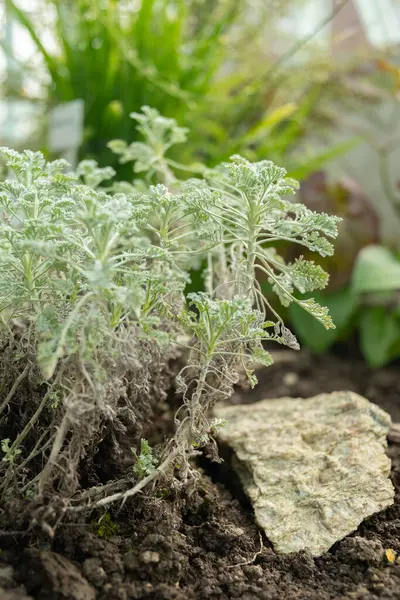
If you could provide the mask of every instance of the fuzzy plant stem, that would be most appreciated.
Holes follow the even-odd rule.
[[[37,456],[44,453],[51,444],[53,439],[54,435],[49,439],[41,446],[44,439],[49,432],[45,431],[40,438],[31,452],[26,459],[15,468],[15,469],[13,474],[15,478],[20,473],[22,473],[26,466]],[[26,488],[32,485],[32,481],[30,481],[20,490],[22,491]],[[0,488],[7,487],[3,483]]]
[[[176,447],[172,448],[163,461],[151,473],[141,480],[131,489],[124,491],[118,492],[96,501],[92,504],[81,504],[69,507],[69,510],[79,512],[84,510],[100,508],[114,502],[122,500],[124,502],[129,498],[138,494],[148,485],[155,482],[161,476],[165,476],[167,471],[178,457],[185,455],[188,450],[193,450],[190,438],[190,428],[189,424],[185,424],[182,434],[182,440],[177,441]],[[89,492],[85,492],[83,498],[87,497],[91,495],[90,489]],[[104,486],[98,489],[100,494],[107,486]]]
[[[63,354],[63,349],[68,332],[75,318],[84,304],[93,296],[96,295],[91,291],[82,296],[81,298],[77,303],[69,314],[66,320],[62,329],[56,349],[53,354],[52,359],[47,367],[45,372],[46,378],[50,378],[53,375],[59,360]]]
[[[12,454],[16,451],[21,444],[39,419],[40,415],[46,404],[48,400],[50,394],[54,387],[58,384],[60,380],[62,375],[63,369],[60,370],[55,380],[44,395],[36,411],[24,428],[21,433],[17,436],[10,449],[9,453]]]
[[[63,444],[70,425],[70,419],[68,413],[66,413],[63,418],[57,432],[49,458],[43,470],[40,475],[38,489],[39,496],[42,496],[51,473],[53,468],[55,465]]]
[[[224,244],[220,244],[219,251],[219,255],[220,277],[221,287],[220,291],[221,297],[230,298],[229,287],[227,283],[229,279],[228,274],[228,269],[226,257],[226,253]]]
[[[75,511],[80,511],[85,510],[88,508],[92,509],[99,508],[120,500],[124,501],[142,491],[147,485],[156,480],[157,477],[164,474],[178,456],[180,452],[178,449],[174,449],[155,470],[143,479],[132,488],[123,492],[119,492],[101,499],[88,506],[89,505],[81,505],[70,507],[70,510]]]
[[[17,390],[20,385],[27,375],[29,371],[30,367],[29,363],[16,379],[10,391],[0,406],[0,415],[2,414],[6,407],[13,397]]]
[[[212,253],[208,251],[207,258],[207,275],[205,281],[205,287],[207,292],[210,296],[211,297],[213,293],[213,264]]]
[[[6,475],[5,479],[3,481],[2,488],[3,490],[1,496],[1,501],[3,502],[9,489],[10,484],[13,477],[14,473],[12,468],[9,468]]]
[[[198,424],[197,421],[198,411],[201,401],[201,399],[206,381],[206,379],[209,369],[211,359],[209,359],[202,367],[195,390],[192,395],[190,403],[190,432],[188,432],[190,437],[190,442],[194,442],[199,434]],[[202,433],[200,430],[200,434]]]
[[[250,298],[254,301],[254,290],[255,266],[257,247],[258,228],[257,223],[257,218],[254,213],[255,213],[257,207],[254,207],[249,203],[248,209],[247,224],[247,260],[246,272],[247,280],[244,296]]]

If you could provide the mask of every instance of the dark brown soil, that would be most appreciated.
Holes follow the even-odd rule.
[[[324,600],[340,598],[356,600],[400,598],[400,447],[399,443],[390,442],[389,452],[393,460],[392,477],[397,490],[396,503],[389,509],[365,521],[353,535],[338,543],[323,557],[315,559],[305,552],[286,556],[276,556],[267,539],[261,536],[254,522],[251,509],[240,493],[232,473],[226,480],[226,470],[204,463],[200,484],[196,492],[178,502],[164,489],[155,497],[142,497],[122,507],[114,507],[110,517],[120,530],[109,527],[110,537],[99,537],[92,526],[60,526],[53,541],[31,536],[0,536],[0,600],[140,600]],[[373,372],[360,362],[331,356],[318,358],[302,353],[293,361],[279,363],[259,375],[260,385],[254,392],[234,396],[233,401],[252,402],[263,397],[292,396],[308,396],[340,389],[350,389],[362,394],[391,413],[394,422],[400,422],[400,379],[398,366]]]

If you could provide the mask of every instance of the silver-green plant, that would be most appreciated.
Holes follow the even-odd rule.
[[[170,145],[185,142],[187,131],[145,106],[142,113],[133,115],[145,140],[130,145],[118,140],[109,143],[125,162],[133,161],[135,171],[146,173],[142,182],[103,184],[114,176],[111,169],[101,169],[92,161],[83,161],[75,173],[65,173],[65,162],[46,163],[41,153],[2,150],[16,179],[0,182],[0,204],[3,211],[0,222],[0,342],[2,350],[0,418],[3,438],[0,489],[6,498],[9,488],[40,499],[57,491],[70,498],[72,507],[101,506],[133,495],[160,476],[174,476],[183,484],[197,477],[189,459],[214,442],[213,435],[221,424],[209,418],[211,406],[229,397],[241,371],[255,384],[254,366],[258,364],[270,365],[273,360],[262,344],[271,340],[298,350],[297,340],[261,292],[256,272],[264,272],[284,307],[295,301],[328,328],[334,327],[326,310],[312,300],[298,300],[295,294],[325,287],[328,276],[319,266],[302,258],[286,264],[273,247],[280,239],[304,246],[324,256],[334,252],[330,239],[336,237],[339,218],[313,212],[289,199],[297,183],[287,178],[285,170],[269,161],[251,163],[238,156],[214,169],[183,165],[167,158]],[[142,441],[135,467],[114,482],[87,490],[80,489],[78,465],[89,458],[107,431],[120,453],[119,434],[136,431],[136,442],[140,439],[141,414],[148,412],[154,387],[161,392],[163,367],[179,346],[185,352],[186,362],[176,379],[183,401],[175,417],[176,434],[156,456]],[[206,261],[205,291],[184,297],[191,267]],[[12,415],[14,410],[24,415],[20,426]],[[190,172],[196,176],[182,181],[177,174]]]

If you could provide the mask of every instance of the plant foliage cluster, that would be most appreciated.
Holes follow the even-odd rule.
[[[177,174],[190,168],[168,158],[171,145],[185,142],[187,131],[147,106],[140,114],[132,114],[144,139],[129,146],[118,139],[109,144],[124,161],[133,161],[135,171],[146,171],[142,182],[113,182],[113,169],[99,168],[94,161],[82,161],[75,173],[67,172],[64,161],[46,162],[40,152],[2,150],[15,177],[0,182],[0,346],[1,492],[4,499],[19,496],[40,500],[61,495],[72,509],[99,506],[134,494],[163,473],[184,484],[197,476],[189,461],[206,446],[212,449],[214,432],[223,424],[210,419],[210,407],[228,398],[243,371],[255,386],[254,365],[271,365],[272,359],[263,343],[272,341],[297,349],[297,340],[261,292],[256,273],[264,272],[283,306],[295,303],[328,328],[334,327],[326,309],[311,299],[298,299],[297,294],[325,287],[328,275],[317,265],[302,258],[286,263],[273,247],[282,239],[325,256],[333,252],[332,241],[337,235],[338,218],[315,212],[289,199],[297,183],[287,177],[284,169],[267,160],[251,163],[239,155],[213,169],[197,165],[195,176],[181,181]],[[175,415],[175,435],[154,453],[145,439],[133,453],[155,401],[166,390],[169,359],[179,350],[184,353],[184,364],[175,381],[183,402]],[[96,478],[96,454],[104,445],[119,467],[107,483]],[[190,269],[204,259],[208,267],[204,271],[206,292],[185,295]],[[85,484],[81,473],[91,471],[92,481]]]

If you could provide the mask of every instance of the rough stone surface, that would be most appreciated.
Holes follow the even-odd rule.
[[[323,554],[336,542],[355,530],[363,519],[393,504],[394,490],[389,478],[391,462],[385,453],[387,435],[390,425],[390,415],[354,392],[334,392],[307,399],[284,398],[273,400],[264,400],[255,404],[220,407],[215,410],[216,416],[228,420],[228,425],[220,430],[219,439],[234,450],[233,464],[254,507],[256,518],[279,554],[308,549],[314,557]]]
[[[11,566],[7,565],[1,565],[0,563],[0,585],[7,585],[11,583],[13,581],[14,577],[14,570]]]
[[[8,590],[0,586],[0,596],[1,600],[33,600],[32,596],[27,596],[22,589],[20,589]]]
[[[95,600],[96,596],[95,590],[81,574],[77,567],[66,558],[54,552],[29,549],[21,559],[21,567],[24,566],[25,570],[21,571],[19,579],[22,579],[29,593],[39,593],[40,600]]]

